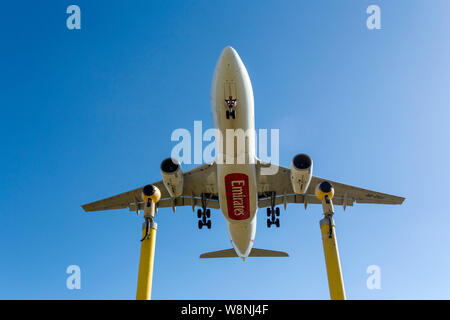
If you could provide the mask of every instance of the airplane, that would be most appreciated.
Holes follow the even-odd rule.
[[[245,140],[245,148],[241,150],[233,149],[233,154],[225,154],[229,151],[218,150],[217,155],[235,160],[242,155],[246,160],[240,163],[217,161],[203,165],[183,173],[180,164],[176,159],[168,158],[162,161],[161,168],[162,181],[81,206],[86,212],[128,208],[139,213],[144,207],[142,192],[153,192],[155,186],[160,189],[161,199],[157,204],[157,208],[187,206],[191,206],[194,213],[197,206],[198,229],[204,227],[211,228],[210,209],[220,209],[226,220],[228,232],[233,248],[201,254],[199,258],[213,258],[240,257],[244,262],[247,257],[288,257],[286,252],[253,248],[256,230],[257,219],[256,215],[258,208],[267,208],[267,227],[275,226],[280,227],[280,210],[277,206],[282,204],[285,210],[288,203],[303,203],[306,210],[307,204],[321,204],[320,200],[316,197],[317,191],[327,193],[333,188],[334,194],[333,201],[335,205],[342,205],[344,210],[355,203],[402,204],[405,198],[360,188],[317,177],[312,175],[313,161],[308,155],[302,153],[293,157],[290,169],[263,162],[256,157],[255,136],[250,134]],[[222,51],[215,67],[211,91],[211,105],[215,128],[223,134],[228,129],[254,130],[254,103],[253,90],[248,73],[240,57],[234,48],[227,46]],[[263,174],[263,169],[276,167],[275,174]],[[224,134],[222,140],[227,140]]]

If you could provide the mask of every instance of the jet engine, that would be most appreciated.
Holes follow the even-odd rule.
[[[163,160],[161,164],[161,172],[164,184],[171,197],[174,198],[181,196],[183,192],[183,175],[180,163],[176,159],[168,158]]]
[[[303,194],[306,192],[309,185],[312,177],[313,163],[312,159],[306,154],[298,154],[293,158],[291,166],[291,170],[290,176],[293,189],[296,194]]]

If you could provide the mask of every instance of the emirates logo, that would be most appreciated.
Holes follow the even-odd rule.
[[[228,215],[230,219],[237,220],[244,220],[250,218],[249,201],[249,196],[248,177],[246,174],[238,173],[233,173],[225,176],[225,184],[227,199]]]

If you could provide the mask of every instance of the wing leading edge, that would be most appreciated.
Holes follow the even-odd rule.
[[[157,208],[168,207],[174,208],[180,206],[191,206],[194,208],[202,205],[202,193],[205,197],[206,207],[218,209],[219,205],[217,194],[217,187],[215,163],[203,165],[183,173],[184,183],[183,193],[181,197],[175,198],[171,198],[163,182],[161,181],[152,184],[160,189],[161,193],[161,199],[157,204]],[[143,208],[144,205],[141,198],[142,187],[113,196],[81,206],[87,212],[120,209],[129,208],[130,211],[136,211]]]
[[[353,206],[353,202],[360,203],[391,204],[402,204],[405,198],[348,185],[322,178],[313,176],[309,186],[305,194],[301,195],[295,194],[292,188],[290,177],[290,169],[279,166],[277,174],[271,175],[260,175],[260,168],[268,164],[257,163],[258,179],[258,187],[259,199],[258,204],[260,208],[271,206],[271,194],[275,192],[275,205],[291,203],[302,203],[306,206],[308,204],[318,204],[322,203],[315,197],[314,190],[316,185],[325,180],[329,182],[334,186],[335,194],[333,201],[334,205]]]

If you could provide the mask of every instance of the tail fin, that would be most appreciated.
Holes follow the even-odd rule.
[[[280,251],[269,250],[253,248],[250,253],[248,257],[289,257],[288,253],[287,253]],[[226,249],[225,250],[215,251],[201,254],[199,258],[221,258],[238,257],[234,249]]]

